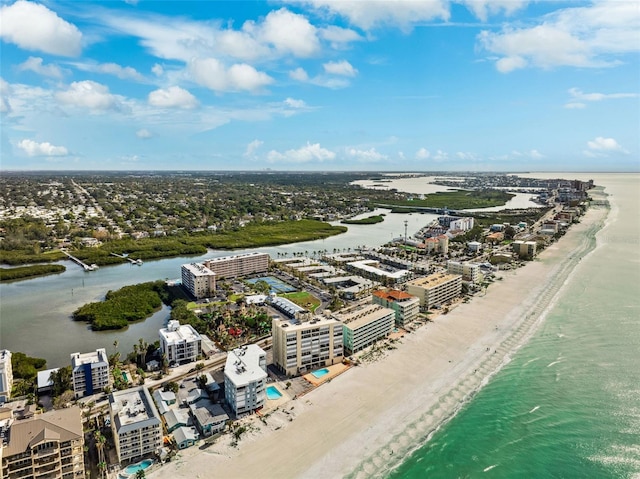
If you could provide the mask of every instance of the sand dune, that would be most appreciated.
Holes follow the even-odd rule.
[[[287,414],[281,411],[269,417],[266,425],[254,417],[255,430],[242,439],[237,447],[231,447],[231,437],[225,436],[206,450],[193,449],[180,453],[180,459],[153,471],[148,477],[186,478],[207,477],[241,478],[340,477],[347,475],[358,478],[383,476],[457,411],[510,357],[535,329],[574,267],[593,244],[586,236],[595,234],[606,215],[606,210],[592,208],[562,239],[545,250],[538,259],[515,271],[504,273],[504,279],[491,285],[486,294],[460,306],[402,339],[398,348],[379,361],[354,368],[301,398],[286,404]]]

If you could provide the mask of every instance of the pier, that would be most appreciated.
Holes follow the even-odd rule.
[[[116,253],[110,253],[111,255],[122,258],[123,259],[127,259],[131,264],[142,265],[143,263],[144,262],[140,259],[137,259],[135,260],[131,258],[129,258],[126,254],[120,255]]]
[[[89,265],[85,263],[79,259],[75,257],[66,251],[65,250],[61,250],[63,253],[73,261],[83,267],[85,271],[93,271],[99,268],[98,265],[94,264]]]

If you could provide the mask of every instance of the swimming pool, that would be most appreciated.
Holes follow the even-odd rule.
[[[138,470],[143,470],[149,467],[155,462],[151,459],[147,459],[132,465],[128,466],[123,470],[124,474],[128,476],[136,474]]]
[[[271,400],[276,400],[281,398],[282,397],[282,393],[274,386],[268,386],[266,389],[266,394],[268,399]]]
[[[327,368],[323,368],[312,372],[311,374],[316,378],[319,379],[329,373],[329,371]]]

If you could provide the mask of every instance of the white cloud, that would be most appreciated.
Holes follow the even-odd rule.
[[[314,85],[332,89],[338,89],[347,87],[350,84],[348,80],[344,78],[329,77],[325,75],[318,75],[311,78],[303,68],[298,67],[296,69],[289,71],[289,77],[293,79],[301,82],[314,84]]]
[[[312,144],[308,142],[305,146],[295,150],[291,149],[283,153],[273,150],[268,153],[267,158],[269,162],[279,162],[302,163],[306,163],[314,161],[322,162],[335,159],[335,153],[327,149],[321,147],[319,143]]]
[[[160,65],[161,64],[155,63],[151,70],[153,74],[157,76],[161,76],[164,72],[164,68]]]
[[[462,2],[467,8],[473,12],[476,17],[483,21],[487,21],[490,14],[498,14],[502,9],[507,16],[522,8],[527,4],[529,0],[462,0]]]
[[[447,0],[416,1],[412,0],[387,0],[383,1],[377,0],[342,1],[328,0],[311,0],[307,3],[319,10],[333,14],[337,14],[347,18],[350,23],[363,29],[368,30],[382,26],[396,26],[406,31],[410,30],[416,23],[437,19],[448,20],[450,16]]]
[[[370,148],[369,150],[362,150],[354,148],[347,148],[347,155],[360,161],[365,162],[376,162],[387,159],[387,155],[385,155],[379,152],[374,148]]]
[[[18,71],[32,71],[40,75],[60,79],[63,75],[63,71],[56,65],[52,64],[44,65],[43,63],[43,59],[39,57],[29,57],[26,61],[21,64],[17,66]]]
[[[128,66],[124,67],[115,63],[87,63],[73,62],[69,63],[82,71],[107,74],[112,75],[124,80],[132,80],[141,81],[145,79],[135,68]]]
[[[11,88],[8,82],[7,82],[2,78],[0,76],[0,113],[8,113],[12,111],[11,106],[7,98],[10,92]]]
[[[25,50],[34,50],[61,56],[78,56],[81,52],[82,33],[72,24],[62,19],[54,12],[43,5],[23,0],[19,0],[11,5],[0,7],[0,16],[2,20],[0,27],[0,36],[6,41],[15,44]]]
[[[573,99],[565,105],[565,108],[583,108],[587,106],[584,102],[594,102],[613,99],[635,98],[639,96],[638,93],[611,93],[607,94],[594,92],[595,93],[585,93],[577,88],[572,88],[567,90]]]
[[[457,158],[464,161],[476,161],[480,159],[473,153],[467,152],[466,152],[457,152],[456,155]]]
[[[68,155],[68,150],[62,146],[55,146],[47,142],[38,143],[38,142],[28,139],[22,139],[17,145],[17,147],[24,151],[29,157],[42,156],[64,156]]]
[[[194,80],[199,84],[215,91],[256,91],[273,82],[273,79],[265,73],[258,71],[253,67],[247,64],[235,64],[227,69],[223,63],[214,58],[199,59],[195,58],[189,64],[188,69]]]
[[[99,83],[88,80],[73,82],[67,90],[56,93],[55,97],[60,102],[67,105],[89,108],[94,111],[113,109],[117,108],[119,102],[117,96],[110,93],[108,87]]]
[[[149,139],[153,137],[153,135],[148,129],[144,128],[137,131],[136,132],[136,136],[141,139]]]
[[[628,154],[629,152],[620,145],[615,139],[611,138],[598,137],[593,140],[586,142],[589,150],[597,152],[618,152]]]
[[[282,53],[290,53],[298,57],[308,57],[316,55],[321,48],[316,27],[311,24],[305,16],[291,12],[284,7],[276,11],[271,11],[261,24],[250,21],[244,22],[243,31],[251,33],[253,37],[261,41],[272,45],[278,51]]]
[[[264,143],[263,141],[256,139],[255,139],[247,145],[246,150],[244,154],[244,156],[249,158],[254,156],[255,151]]]
[[[356,76],[358,72],[348,61],[344,60],[337,62],[328,62],[323,64],[323,67],[326,73],[337,75],[352,77]]]
[[[193,109],[198,106],[198,101],[190,92],[178,86],[172,86],[166,89],[160,89],[150,92],[148,96],[148,103],[153,106],[164,108],[170,108]]]
[[[319,36],[324,40],[330,42],[332,47],[336,49],[343,49],[349,42],[361,41],[365,39],[362,36],[353,30],[332,25],[318,29]]]
[[[309,79],[309,77],[307,73],[303,68],[299,67],[295,69],[290,71],[289,72],[289,77],[295,80],[303,82],[307,82]]]
[[[437,150],[437,151],[433,157],[434,160],[437,161],[445,161],[449,159],[449,154],[441,150]]]
[[[529,152],[529,156],[533,159],[541,159],[545,158],[545,155],[541,154],[537,149],[533,149]]]
[[[299,100],[291,98],[286,98],[284,101],[285,105],[289,106],[288,107],[297,109],[304,108],[307,106],[305,102],[303,100]]]
[[[498,70],[504,73],[528,66],[547,68],[566,66],[587,68],[615,66],[621,64],[620,55],[640,52],[640,44],[637,33],[640,26],[640,10],[634,1],[602,0],[587,6],[571,7],[558,10],[543,17],[538,25],[527,27],[505,26],[501,32],[484,31],[479,34],[478,39],[479,45],[487,51],[500,57],[495,64]]]
[[[425,147],[421,148],[416,152],[415,157],[417,159],[427,159],[430,157],[430,153]]]

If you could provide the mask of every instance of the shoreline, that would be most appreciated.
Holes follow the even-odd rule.
[[[241,439],[237,448],[230,446],[230,437],[223,437],[207,449],[183,452],[175,461],[149,473],[150,477],[204,477],[214,468],[224,472],[225,477],[248,477],[255,474],[264,477],[344,477],[363,478],[386,476],[430,437],[472,398],[527,340],[542,322],[577,264],[596,247],[595,235],[604,225],[610,209],[593,207],[561,240],[550,245],[536,260],[517,270],[504,274],[504,280],[494,283],[483,296],[461,305],[403,338],[401,345],[381,360],[357,367],[299,399],[286,404],[287,416],[280,411],[269,417],[266,428],[255,416],[251,421],[253,432]]]

